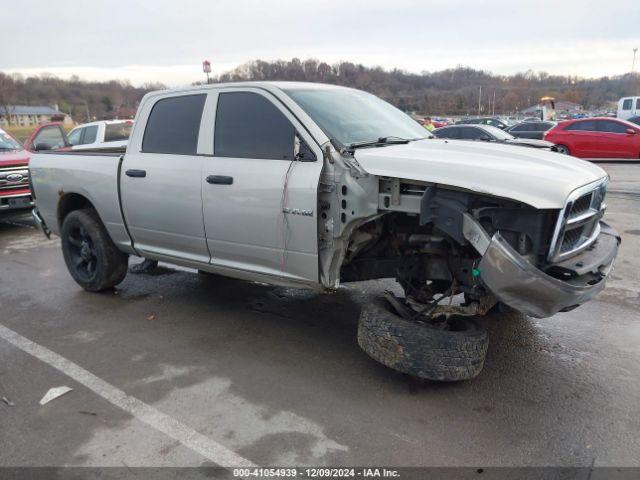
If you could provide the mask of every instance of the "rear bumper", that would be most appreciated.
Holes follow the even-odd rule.
[[[596,241],[590,248],[568,260],[575,266],[579,266],[580,274],[566,281],[550,276],[537,268],[519,254],[497,233],[492,238],[478,266],[482,282],[502,302],[517,310],[534,317],[542,318],[551,316],[558,312],[570,310],[590,300],[604,289],[607,278],[611,271],[618,249],[620,238],[616,231],[601,221],[601,231]]]
[[[45,235],[49,239],[51,235],[51,232],[47,226],[44,220],[37,209],[38,208],[34,208],[32,211],[32,216],[36,224]]]

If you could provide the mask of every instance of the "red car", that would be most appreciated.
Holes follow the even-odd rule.
[[[558,152],[585,159],[631,159],[636,160],[640,159],[640,127],[630,122],[612,118],[600,117],[602,118],[590,118],[571,120],[562,122],[544,134],[544,139],[557,145]]]
[[[11,217],[28,212],[33,206],[33,201],[30,190],[28,165],[31,151],[52,150],[56,149],[61,150],[69,148],[66,140],[66,136],[61,124],[57,123],[49,123],[37,127],[23,146],[9,134],[0,128],[0,219]]]

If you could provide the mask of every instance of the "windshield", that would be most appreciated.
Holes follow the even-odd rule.
[[[319,126],[331,138],[347,146],[354,143],[365,142],[374,142],[382,138],[417,139],[426,138],[430,135],[424,128],[406,114],[388,103],[371,94],[361,91],[350,89],[286,89],[285,91]]]
[[[2,130],[0,130],[0,150],[21,150],[22,146],[15,140],[5,132]]]
[[[503,130],[499,128],[493,126],[487,125],[484,126],[485,131],[486,131],[501,141],[504,140],[510,140],[515,138],[514,136]]]

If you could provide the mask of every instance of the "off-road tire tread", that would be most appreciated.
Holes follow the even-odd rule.
[[[393,369],[406,374],[424,379],[449,382],[465,380],[475,378],[483,368],[488,345],[488,333],[471,319],[460,319],[468,324],[468,331],[443,331],[415,322],[411,322],[400,317],[391,311],[384,299],[377,299],[363,307],[358,326],[358,345],[373,359]]]

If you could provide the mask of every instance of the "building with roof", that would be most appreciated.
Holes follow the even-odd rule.
[[[35,126],[42,123],[53,122],[62,122],[66,125],[73,126],[73,119],[67,114],[58,110],[57,105],[52,106],[38,106],[10,105],[8,106],[0,106],[0,126],[20,126],[24,127],[31,126]]]

